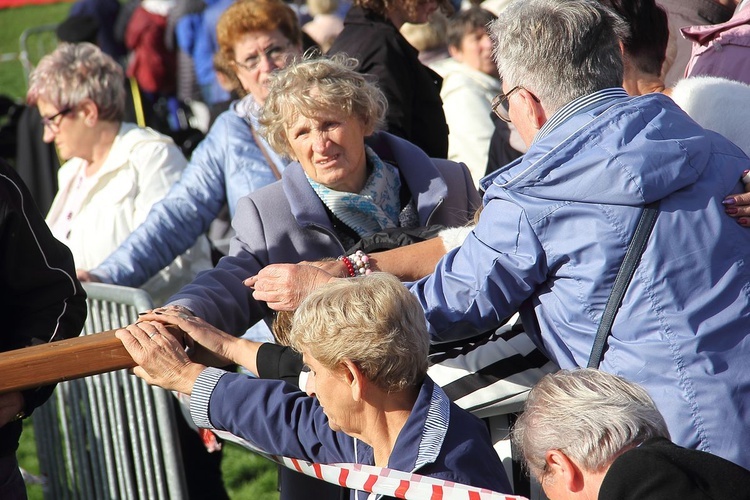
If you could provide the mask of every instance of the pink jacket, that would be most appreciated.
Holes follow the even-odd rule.
[[[686,27],[681,29],[684,36],[693,42],[691,58],[686,69],[685,76],[709,75],[717,76],[750,84],[750,8],[746,7],[734,15],[730,20],[722,24]]]

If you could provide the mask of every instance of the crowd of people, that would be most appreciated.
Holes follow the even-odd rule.
[[[508,494],[533,495],[513,471],[510,457],[521,460],[548,498],[732,499],[750,496],[750,372],[743,367],[750,351],[747,259],[750,251],[750,135],[741,115],[750,101],[747,1],[571,0],[369,0],[298,2],[255,0],[189,2],[137,0],[103,12],[81,0],[71,12],[97,26],[85,40],[69,40],[41,60],[30,76],[27,102],[38,114],[42,142],[54,144],[61,161],[45,225],[18,176],[0,169],[9,204],[2,225],[32,250],[22,259],[7,238],[1,251],[39,269],[7,265],[2,277],[11,291],[32,275],[19,296],[54,286],[37,310],[51,321],[11,329],[2,351],[73,335],[81,323],[81,280],[145,288],[159,306],[116,334],[138,365],[133,372],[149,383],[190,396],[189,413],[194,425],[253,443],[270,454],[316,462],[374,465]],[[199,100],[218,112],[196,148],[175,144],[175,134],[129,122],[127,108],[135,96],[152,109],[167,101],[167,123],[179,104]],[[372,499],[367,488],[349,490],[279,467],[281,499]],[[0,395],[0,433],[17,442],[20,423],[52,390]],[[13,446],[0,448],[0,498],[25,498]],[[190,350],[171,335],[169,324],[185,332]],[[226,211],[232,228],[213,233]]]

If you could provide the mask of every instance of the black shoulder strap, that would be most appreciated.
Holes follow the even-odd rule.
[[[598,368],[602,358],[605,346],[617,313],[619,309],[626,291],[632,279],[655,223],[658,212],[659,200],[645,206],[616,278],[601,319],[593,345],[587,367],[592,368]]]

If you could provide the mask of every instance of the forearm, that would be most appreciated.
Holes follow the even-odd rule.
[[[373,253],[369,255],[372,270],[387,272],[396,275],[401,281],[415,281],[432,273],[437,263],[446,252],[442,238],[433,238],[422,242],[381,252]]]

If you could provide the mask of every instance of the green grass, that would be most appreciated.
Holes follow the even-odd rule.
[[[222,473],[226,489],[231,499],[278,500],[279,496],[277,490],[277,468],[274,463],[239,446],[232,443],[223,443]],[[32,417],[24,421],[24,427],[17,455],[21,467],[33,475],[39,475],[40,471],[36,453]],[[43,491],[41,485],[30,484],[26,486],[29,500],[43,500]]]
[[[61,22],[66,16],[72,4],[66,3],[53,4],[0,10],[0,55],[16,55],[16,59],[6,62],[0,62],[0,93],[21,101],[25,98],[26,86],[22,66],[17,57],[20,51],[19,38],[26,28]],[[222,466],[223,476],[228,493],[232,499],[279,500],[276,490],[277,478],[277,468],[273,463],[231,443],[226,443]],[[31,419],[25,421],[18,453],[19,462],[22,468],[35,475],[40,474]],[[30,500],[43,500],[41,485],[30,485],[27,489]]]
[[[59,4],[39,5],[6,9],[0,9],[0,54],[16,54],[20,53],[19,39],[23,31],[28,28],[49,24],[56,24],[65,19],[71,4],[67,3],[57,3]],[[17,60],[0,63],[0,94],[8,95],[21,101],[25,95],[25,81],[21,63]]]

